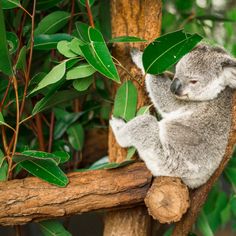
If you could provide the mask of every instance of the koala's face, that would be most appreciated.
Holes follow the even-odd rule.
[[[183,57],[178,63],[176,67],[176,72],[170,88],[171,92],[179,99],[193,101],[203,101],[210,100],[216,98],[219,93],[226,87],[223,74],[224,69],[223,65],[226,60],[231,58],[224,50],[218,47],[214,48],[207,45],[201,45],[196,47],[193,51]]]

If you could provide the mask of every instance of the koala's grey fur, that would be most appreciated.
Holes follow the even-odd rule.
[[[114,117],[109,121],[115,135],[116,139],[120,146],[125,147],[134,146],[138,151],[140,158],[144,160],[147,166],[154,176],[171,176],[180,177],[190,188],[195,188],[205,183],[213,173],[219,165],[224,154],[230,129],[231,121],[231,104],[233,88],[236,88],[236,60],[231,57],[228,53],[221,48],[201,44],[184,57],[177,63],[175,77],[181,82],[181,89],[177,95],[173,95],[170,90],[171,80],[160,76],[146,75],[146,87],[150,97],[155,107],[162,116],[162,120],[158,121],[154,116],[145,114],[137,117],[127,123],[120,119]],[[138,51],[132,51],[132,58],[135,64],[143,71],[142,60],[142,53]]]

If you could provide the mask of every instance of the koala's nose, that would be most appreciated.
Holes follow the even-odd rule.
[[[177,78],[175,78],[172,82],[170,88],[171,92],[176,95],[180,95],[181,94],[181,90],[182,86],[181,81]]]

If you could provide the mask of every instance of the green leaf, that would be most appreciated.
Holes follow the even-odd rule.
[[[76,124],[71,126],[70,126],[67,131],[69,142],[74,149],[78,151],[81,151],[83,147],[84,141],[84,130],[81,124]]]
[[[60,162],[60,164],[66,163],[70,158],[70,156],[67,152],[63,151],[56,151],[52,153],[52,154],[58,158],[59,158]]]
[[[56,92],[52,94],[51,93],[47,95],[39,101],[36,104],[33,109],[32,114],[33,115],[46,110],[59,104],[69,101],[71,101],[76,98],[80,96],[80,95],[78,92],[69,90],[66,90],[62,91]]]
[[[66,69],[66,61],[63,61],[63,62],[56,66],[41,80],[36,88],[32,90],[30,94],[31,94],[51,84],[53,84],[57,82],[62,79],[65,73]]]
[[[60,41],[65,40],[70,41],[74,38],[68,34],[62,33],[58,33],[56,34],[41,34],[37,36],[34,37],[34,49],[37,50],[47,50],[56,49],[57,47],[57,43]]]
[[[11,32],[6,32],[6,36],[8,44],[8,49],[10,54],[11,54],[15,53],[18,48],[19,41],[17,35],[15,33]]]
[[[145,41],[147,40],[143,39],[133,36],[118,36],[120,37],[116,37],[109,40],[109,43],[116,43],[120,42],[124,43],[135,42],[147,42]]]
[[[2,1],[0,1],[0,33],[1,37],[0,44],[0,56],[1,60],[0,61],[0,71],[1,71],[5,74],[9,76],[13,75],[13,72],[11,63],[9,55],[8,46],[6,36],[5,25],[4,20],[4,16],[2,8]]]
[[[0,148],[0,181],[6,181],[7,179],[8,168],[8,164],[5,158],[4,154]]]
[[[54,11],[42,19],[35,30],[35,36],[42,34],[54,34],[65,26],[70,17],[70,13],[63,11]]]
[[[67,72],[66,77],[67,80],[71,80],[80,78],[84,78],[89,76],[95,73],[96,71],[91,65],[87,64],[81,64],[78,66],[73,68]]]
[[[94,4],[95,0],[88,0],[89,4],[89,6],[92,6]],[[84,6],[86,6],[86,0],[79,0],[80,3]]]
[[[8,124],[4,121],[4,118],[1,111],[0,114],[0,126],[3,125],[9,128],[15,132],[15,129]]]
[[[37,0],[36,5],[36,9],[39,10],[43,10],[48,9],[53,7],[59,3],[63,1],[64,0]]]
[[[126,160],[130,160],[134,155],[136,151],[136,148],[134,147],[129,147],[127,151],[127,153]]]
[[[88,31],[89,33],[89,25],[86,24],[82,22],[77,22],[75,23],[76,29],[76,31],[78,35],[79,40],[83,41],[81,42],[85,42],[89,43],[90,41]]]
[[[136,116],[147,114],[150,114],[149,108],[151,107],[149,106],[144,106],[140,108],[137,113]]]
[[[67,177],[62,171],[55,163],[54,161],[47,159],[46,160],[40,159],[36,159],[32,160],[26,160],[19,163],[20,166],[33,175],[45,181],[50,183],[61,187],[65,187],[68,183],[69,182]]]
[[[236,186],[236,168],[233,168],[229,166],[228,165],[224,171],[225,174],[228,179],[231,183],[232,184]]]
[[[83,45],[85,44],[78,39],[79,38],[74,38],[70,43],[70,47],[71,51],[72,51],[76,54],[80,56],[83,56],[83,54],[80,48],[81,45]]]
[[[197,223],[198,228],[203,235],[206,236],[214,236],[214,235],[210,227],[206,216],[204,212],[205,211],[201,211],[201,212],[198,218]]]
[[[20,2],[20,0],[2,0],[2,8],[5,9],[10,9],[15,8],[21,5]]]
[[[20,51],[16,64],[15,63],[15,68],[20,70],[25,71],[26,69],[26,46],[23,46]]]
[[[120,163],[116,163],[110,162],[94,165],[93,165],[89,168],[79,169],[76,171],[80,172],[83,172],[93,170],[111,169],[114,169],[119,168],[125,166],[134,162],[134,160],[126,160]]]
[[[71,52],[70,46],[70,42],[69,42],[65,40],[58,42],[57,46],[57,50],[63,55],[68,58],[74,57],[78,56],[72,51]]]
[[[112,60],[111,54],[110,53],[105,42],[101,33],[97,30],[91,27],[89,27],[88,31],[89,43],[80,46],[80,48],[84,56],[88,63],[92,65],[95,69],[105,76],[117,82],[121,82],[116,68]]]
[[[38,223],[40,227],[41,233],[42,231],[43,236],[71,236],[71,235],[63,226],[59,221],[55,220],[48,220],[46,221],[42,221]]]
[[[131,81],[127,81],[121,85],[117,91],[115,98],[114,106],[114,110],[113,113],[115,117],[119,117],[124,119],[124,120],[128,121],[135,117],[137,102],[137,98],[138,96],[136,87],[135,87]]]
[[[146,73],[154,74],[158,74],[163,72],[178,61],[182,57],[194,48],[195,45],[202,40],[202,37],[196,34],[191,35],[183,32],[183,30],[182,30],[164,35],[156,39],[145,48],[143,55],[143,63]]]
[[[86,77],[88,78],[84,78],[78,79],[74,81],[73,82],[73,87],[78,91],[84,91],[88,89],[89,87],[93,82],[93,77]]]

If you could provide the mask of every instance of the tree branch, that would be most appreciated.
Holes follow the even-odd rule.
[[[66,188],[60,188],[49,184],[34,177],[30,177],[25,179],[0,182],[0,225],[8,225],[25,224],[32,221],[38,221],[53,218],[57,218],[95,210],[126,207],[136,204],[142,203],[144,198],[151,183],[152,176],[143,163],[136,163],[125,167],[112,170],[104,170],[81,172],[76,172],[68,174],[70,182]]]

